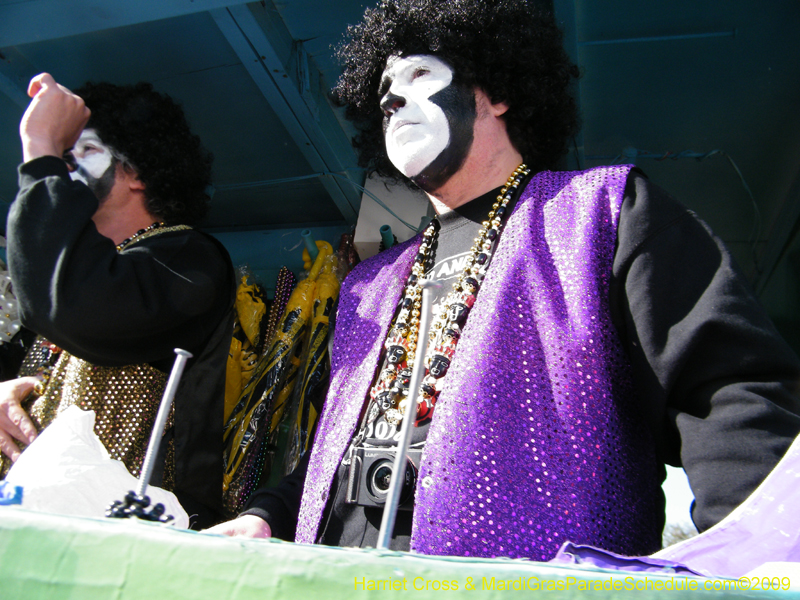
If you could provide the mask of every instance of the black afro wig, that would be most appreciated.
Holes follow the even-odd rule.
[[[459,83],[481,88],[493,103],[504,102],[510,107],[504,117],[510,139],[529,166],[536,171],[555,168],[579,127],[576,104],[569,88],[579,72],[563,48],[562,34],[550,13],[542,9],[531,0],[383,0],[378,7],[367,10],[361,22],[348,28],[345,41],[336,51],[344,71],[332,93],[334,101],[347,107],[346,115],[360,130],[355,142],[361,165],[396,180],[402,177],[387,158],[382,129],[383,114],[379,106],[378,86],[387,58],[394,55],[433,54],[450,64]]]
[[[173,99],[154,90],[151,84],[142,82],[134,85],[119,86],[108,83],[87,83],[75,92],[81,96],[92,113],[86,128],[94,128],[102,140],[125,158],[125,167],[134,169],[145,186],[148,211],[169,224],[192,224],[201,220],[208,211],[209,199],[205,192],[211,178],[212,156],[202,146],[199,138],[191,132],[182,109]]]

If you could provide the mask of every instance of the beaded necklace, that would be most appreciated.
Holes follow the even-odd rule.
[[[444,302],[429,331],[429,349],[425,358],[425,375],[421,383],[416,421],[430,417],[441,388],[441,382],[449,367],[469,312],[475,301],[478,291],[486,273],[492,252],[497,242],[507,207],[520,183],[531,171],[522,163],[509,177],[481,228],[460,275]],[[435,218],[426,229],[404,290],[397,315],[391,327],[384,346],[386,350],[386,364],[369,393],[370,403],[364,425],[370,424],[382,414],[389,425],[399,426],[403,418],[408,399],[411,373],[415,363],[422,293],[421,281],[432,260],[432,248],[437,239],[440,225]]]
[[[139,230],[134,234],[128,238],[116,245],[117,252],[121,251],[128,245],[137,238],[144,234],[148,232],[165,226],[165,222],[155,222],[148,227]]]

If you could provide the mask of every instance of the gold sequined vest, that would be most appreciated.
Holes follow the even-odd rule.
[[[133,476],[139,476],[166,382],[169,375],[147,364],[106,367],[97,366],[61,350],[43,338],[38,338],[21,365],[19,377],[50,373],[41,395],[31,394],[23,404],[38,430],[42,431],[66,408],[76,405],[82,409],[95,411],[94,430],[112,458],[122,461]],[[171,439],[167,448],[163,480],[158,486],[170,490],[174,488],[174,449]],[[149,229],[118,245],[118,252],[149,237],[169,231],[189,229],[187,225]],[[0,477],[5,477],[10,466],[10,460],[3,455],[0,464]],[[167,430],[173,425],[174,406],[167,423]]]
[[[48,426],[56,416],[72,405],[76,405],[83,410],[93,410],[96,416],[94,430],[112,458],[122,461],[133,475],[138,478],[168,375],[147,364],[106,367],[95,366],[62,350],[58,355],[43,394],[35,399],[26,407],[39,432]],[[21,376],[33,374],[39,370],[34,360],[26,361],[20,372]],[[164,484],[172,482],[172,460],[168,457]],[[49,342],[38,338],[36,343],[40,348]],[[39,350],[33,354],[43,355],[47,353]]]

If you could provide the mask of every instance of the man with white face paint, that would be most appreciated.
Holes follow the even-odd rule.
[[[449,65],[434,55],[415,55],[407,57],[390,56],[382,76],[379,91],[380,105],[384,113],[384,133],[388,157],[400,172],[426,191],[435,191],[454,173],[461,168],[471,148],[475,115],[475,91],[469,87],[452,83],[453,73]]]
[[[45,73],[33,79],[28,90],[32,100],[20,124],[24,163],[19,168],[20,191],[9,212],[7,229],[9,266],[24,325],[40,335],[24,362],[18,379],[0,384],[0,445],[6,468],[58,413],[73,404],[96,413],[95,431],[113,458],[119,459],[138,476],[176,347],[192,352],[175,399],[174,413],[159,450],[153,483],[174,491],[196,526],[206,526],[220,520],[222,483],[222,428],[225,366],[231,339],[235,278],[229,256],[218,241],[190,227],[207,211],[211,158],[189,129],[180,106],[145,83],[129,86],[89,83],[74,94]]]
[[[81,181],[88,186],[101,204],[105,201],[113,186],[116,176],[116,165],[119,160],[114,154],[112,150],[102,142],[95,131],[91,129],[84,129],[72,149],[66,153],[65,159],[73,168],[69,175],[73,181]]]
[[[351,29],[339,55],[345,67],[334,93],[362,134],[355,140],[364,166],[425,190],[437,214],[431,225],[414,238],[359,264],[341,286],[333,348],[331,383],[310,457],[276,489],[257,490],[243,516],[214,530],[232,535],[271,535],[300,542],[364,546],[375,545],[397,432],[404,419],[413,418],[412,449],[391,548],[443,555],[551,559],[565,541],[592,545],[624,555],[645,555],[659,549],[665,505],[660,488],[665,462],[685,466],[696,497],[693,519],[701,530],[719,521],[750,493],[773,467],[800,430],[800,364],[739,278],[727,251],[696,217],[627,165],[567,173],[554,171],[577,129],[576,107],[568,89],[577,71],[564,52],[556,23],[526,0],[384,0]],[[418,355],[420,278],[441,281],[425,357]],[[417,414],[406,415],[410,368],[421,363],[424,370]]]

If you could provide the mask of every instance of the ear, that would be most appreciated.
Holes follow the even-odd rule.
[[[146,186],[145,185],[138,176],[135,174],[131,176],[129,185],[131,190],[140,191],[144,191]]]
[[[493,104],[490,103],[490,112],[494,117],[499,117],[506,113],[509,109],[508,105],[504,102],[500,102]]]
[[[140,192],[144,191],[146,187],[143,181],[140,179],[138,174],[134,168],[118,160],[116,171],[116,180],[129,190]]]
[[[132,191],[144,191],[146,187],[144,183],[140,178],[137,173],[133,170],[124,169],[125,177],[128,188]]]
[[[492,103],[487,93],[480,88],[476,87],[475,90],[476,106],[479,114],[487,114],[496,118],[501,116],[508,111],[509,107],[505,102]]]

